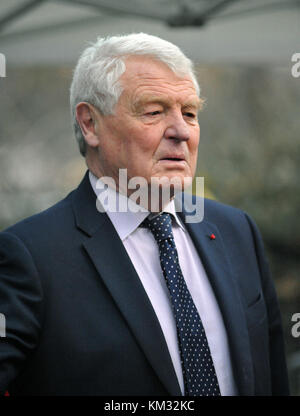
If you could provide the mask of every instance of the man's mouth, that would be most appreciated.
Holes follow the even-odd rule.
[[[184,155],[179,154],[171,155],[173,154],[169,155],[168,155],[160,159],[160,161],[164,161],[179,162],[185,161],[185,159]]]
[[[169,157],[171,158],[164,158],[160,160],[164,160],[175,161],[181,161],[185,159],[179,158],[173,158]]]

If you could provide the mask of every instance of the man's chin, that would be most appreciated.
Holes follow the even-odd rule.
[[[151,177],[151,179],[150,186],[154,187],[158,187],[161,189],[166,189],[164,190],[170,189],[174,191],[175,193],[184,191],[192,186],[193,178],[192,176],[184,175],[182,174],[174,175],[167,174],[165,175]]]
[[[191,176],[185,175],[181,172],[177,175],[168,173],[166,174],[155,174],[155,176],[145,177],[140,176],[130,177],[129,182],[124,181],[124,185],[129,186],[124,194],[128,196],[136,203],[153,212],[160,212],[173,198],[177,194],[186,190],[191,187],[193,179]]]

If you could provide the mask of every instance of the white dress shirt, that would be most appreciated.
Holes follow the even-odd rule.
[[[160,264],[158,246],[150,230],[139,226],[145,218],[149,215],[149,211],[139,212],[113,212],[105,210],[124,245],[154,309],[164,335],[182,393],[184,395],[184,384],[175,322],[170,299]],[[227,337],[221,313],[214,294],[200,258],[188,233],[179,218],[175,210],[173,199],[164,209],[164,212],[172,213],[177,221],[172,228],[181,268],[186,283],[202,321],[207,338],[220,388],[221,395],[229,396],[238,394],[234,381]],[[98,179],[89,171],[89,177],[92,186],[97,196],[102,191],[96,187]],[[120,198],[128,199],[119,193]],[[107,192],[116,192],[110,188]]]

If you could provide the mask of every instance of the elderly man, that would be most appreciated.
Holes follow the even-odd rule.
[[[53,207],[6,230],[0,236],[0,312],[6,316],[6,336],[0,339],[0,390],[21,395],[182,395],[190,396],[217,395],[283,395],[288,393],[288,387],[280,315],[274,289],[265,260],[260,235],[252,221],[244,212],[213,201],[205,200],[203,221],[186,221],[187,205],[181,204],[185,182],[195,175],[199,137],[197,114],[202,102],[191,62],[174,44],[142,33],[101,39],[84,51],[75,70],[71,90],[71,105],[76,137],[89,169],[78,188]],[[140,178],[144,180],[142,189],[149,198],[133,199],[134,190],[129,183]],[[107,198],[118,195],[118,205],[105,204],[101,195],[104,190]],[[151,203],[155,179],[159,182],[155,210]],[[117,209],[125,200],[127,209]],[[108,177],[115,186],[106,187]],[[125,172],[127,180],[120,180],[120,174]],[[169,199],[163,198],[169,185]]]

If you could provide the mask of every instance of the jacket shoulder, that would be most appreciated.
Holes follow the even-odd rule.
[[[218,201],[184,193],[180,195],[177,195],[175,200],[176,206],[180,208],[185,213],[191,212],[192,215],[198,211],[202,210],[200,217],[205,221],[216,223],[227,221],[233,221],[235,222],[239,220],[245,221],[245,217],[246,213],[242,210],[238,208],[223,203]]]
[[[204,198],[204,205],[206,209],[207,209],[209,213],[213,213],[215,214],[220,213],[228,215],[237,215],[244,214],[244,211],[239,208],[230,205],[214,200],[206,198]]]
[[[74,221],[72,213],[72,205],[71,203],[73,191],[63,199],[52,206],[41,212],[33,215],[22,220],[4,230],[4,232],[16,235],[23,241],[30,240],[36,235],[40,235],[44,234],[45,236],[56,230],[63,229],[68,221]]]

